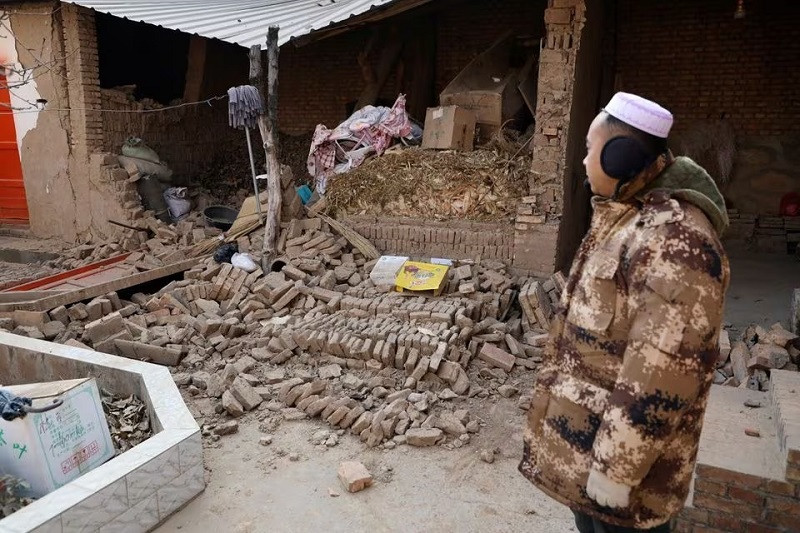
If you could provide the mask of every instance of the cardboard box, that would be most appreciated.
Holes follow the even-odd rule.
[[[445,106],[455,105],[474,112],[480,136],[484,141],[507,121],[514,120],[525,107],[525,103],[518,87],[520,70],[511,67],[511,59],[514,42],[513,34],[509,32],[500,38],[485,51],[466,66],[445,88],[440,95],[440,105]]]
[[[377,261],[370,274],[370,280],[376,285],[394,285],[398,273],[409,258],[405,256],[390,256],[386,255],[380,257]]]
[[[14,395],[33,399],[33,407],[41,407],[51,404],[54,399],[62,399],[61,405],[43,413],[29,413],[26,417],[10,421],[0,420],[0,471],[12,475],[29,483],[31,497],[41,497],[77,478],[114,457],[115,453],[109,430],[103,411],[99,392],[94,378],[80,379],[3,387]]]
[[[426,149],[451,149],[471,151],[474,145],[476,119],[473,112],[456,106],[448,106],[427,109],[422,146]]]
[[[439,296],[447,283],[447,274],[450,267],[445,265],[413,261],[407,261],[403,265],[396,278],[395,283],[396,291],[401,293],[406,292],[410,292],[416,295],[431,296]]]

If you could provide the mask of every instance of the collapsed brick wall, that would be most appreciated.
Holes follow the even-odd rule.
[[[514,229],[510,224],[457,221],[443,222],[394,217],[355,216],[345,220],[353,229],[371,241],[382,252],[390,254],[403,254],[411,256],[436,257],[454,259],[478,258],[499,260],[508,263],[513,259]]]
[[[668,107],[677,117],[676,130],[686,127],[691,121],[726,116],[741,134],[776,135],[800,131],[800,107],[796,104],[800,98],[800,4],[780,0],[765,0],[761,2],[746,2],[746,17],[734,20],[735,3],[728,0],[676,0],[668,3],[655,0],[619,0],[617,59],[618,82],[621,87],[654,99]]]
[[[357,99],[365,84],[357,60],[370,36],[370,29],[353,31],[300,47],[288,45],[280,49],[279,126],[284,133],[297,134],[309,132],[320,122],[332,127],[346,118],[346,106]],[[438,94],[457,73],[507,30],[537,38],[543,34],[542,14],[545,1],[507,0],[462,0],[455,2],[448,2],[434,15],[427,13],[418,16],[427,18],[434,16],[437,24],[435,92],[437,98],[429,104],[438,106]],[[380,95],[383,99],[394,100],[400,88],[393,73]],[[407,25],[414,27],[413,19]]]
[[[684,508],[676,521],[675,528],[677,533],[712,532],[737,532],[782,533],[796,531],[800,520],[800,484],[763,478],[743,473],[701,464],[697,467],[694,485],[693,506]]]
[[[232,145],[246,151],[244,133],[228,126],[227,101],[215,101],[208,105],[189,106],[160,112],[138,113],[102,112],[103,138],[102,150],[113,153],[120,153],[124,141],[131,136],[140,137],[159,154],[160,158],[167,163],[178,176],[192,176],[203,170],[219,154],[229,152]],[[140,111],[147,108],[142,102],[131,101],[125,93],[111,89],[101,89],[102,109],[126,111]],[[254,133],[256,141],[254,149],[259,148],[258,133]]]

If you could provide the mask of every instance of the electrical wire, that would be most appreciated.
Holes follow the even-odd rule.
[[[161,112],[186,107],[205,104],[211,106],[212,102],[228,98],[227,94],[211,97],[202,101],[188,102],[159,108],[136,110],[110,109],[82,108],[52,108],[46,107],[40,110],[38,107],[26,108],[15,108],[11,105],[0,102],[0,107],[13,110],[0,113],[2,115],[36,113],[47,111],[85,111],[103,113],[125,113],[140,114]],[[32,105],[37,105],[11,93],[18,98]]]

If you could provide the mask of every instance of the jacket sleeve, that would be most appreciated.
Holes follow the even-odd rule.
[[[727,260],[716,244],[679,224],[668,224],[642,239],[640,249],[634,252],[627,272],[629,313],[632,319],[621,369],[607,404],[593,447],[593,467],[614,481],[631,486],[637,486],[646,475],[677,427],[683,415],[709,385],[718,353],[718,338],[728,274]]]

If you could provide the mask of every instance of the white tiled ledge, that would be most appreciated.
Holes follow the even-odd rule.
[[[42,533],[107,531],[144,532],[150,530],[204,490],[204,477],[200,429],[185,405],[168,370],[160,366],[83,349],[0,332],[0,375],[4,384],[92,377],[97,378],[99,386],[121,396],[137,394],[147,407],[155,434],[147,440],[81,477],[0,521],[0,533],[19,533],[32,531]]]

